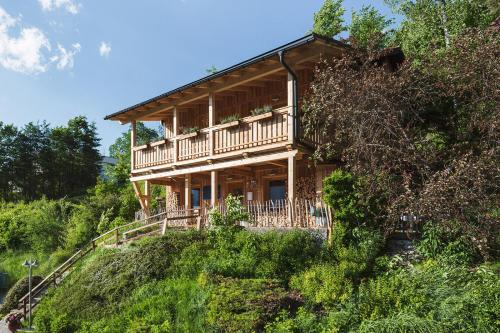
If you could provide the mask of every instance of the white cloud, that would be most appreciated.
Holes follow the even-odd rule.
[[[59,44],[57,45],[58,53],[50,58],[51,62],[56,63],[57,69],[61,70],[70,69],[74,67],[74,56],[81,50],[81,46],[78,42],[72,45],[72,49],[68,50]]]
[[[51,49],[49,40],[42,31],[35,27],[25,28],[21,28],[18,38],[9,36],[9,30],[18,25],[18,19],[13,18],[0,6],[0,64],[4,67],[8,69],[23,73],[34,74],[47,71],[47,67],[44,60],[43,51]]]
[[[68,69],[74,67],[74,57],[81,49],[81,45],[76,43],[68,50],[58,43],[57,48],[51,57],[51,45],[49,40],[41,30],[35,27],[19,27],[19,34],[17,37],[12,35],[12,30],[16,28],[20,25],[20,18],[14,18],[7,13],[1,6],[0,9],[0,65],[7,69],[26,74],[35,74],[42,73],[47,71],[51,63],[55,63],[58,70]],[[50,56],[48,61],[45,55]]]
[[[82,5],[79,3],[77,3],[73,0],[38,0],[43,10],[47,11],[51,11],[55,9],[58,9],[62,7],[68,12],[72,14],[77,14],[79,11]]]
[[[103,57],[108,57],[111,51],[111,45],[103,41],[100,43],[99,50],[99,54]]]

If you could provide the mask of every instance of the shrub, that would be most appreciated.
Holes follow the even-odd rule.
[[[370,320],[363,322],[359,329],[359,333],[438,333],[442,331],[438,324],[431,319],[416,317],[418,316],[401,313],[394,316],[377,320]]]
[[[65,229],[68,222],[68,218],[73,206],[66,201],[62,200],[56,201],[42,199],[28,203],[0,203],[0,250],[19,250],[28,249],[40,253],[44,253],[52,251],[64,244]]]
[[[242,278],[268,278],[279,279],[287,284],[290,276],[305,269],[320,257],[323,248],[314,235],[304,231],[284,232],[271,232],[259,234],[242,230],[234,232],[220,232],[217,238],[212,244],[213,250],[209,252],[204,269],[211,274]]]
[[[225,200],[226,209],[224,213],[220,212],[217,208],[213,208],[209,213],[209,218],[212,226],[234,227],[241,221],[248,221],[249,217],[248,213],[242,203],[242,197],[229,194]]]
[[[433,259],[438,258],[442,261],[450,263],[461,265],[473,263],[474,259],[478,258],[478,254],[474,250],[473,245],[468,242],[458,226],[452,230],[442,228],[438,223],[429,222],[424,225],[424,229],[422,237],[417,246],[418,252],[425,257]]]
[[[361,321],[369,321],[366,325],[366,331],[371,327],[395,327],[401,313],[419,318],[428,318],[427,322],[422,320],[419,325],[423,327],[434,323],[447,332],[489,332],[498,331],[498,323],[496,319],[500,301],[497,296],[499,288],[497,276],[494,271],[486,267],[482,267],[473,272],[465,268],[448,266],[436,261],[428,261],[417,267],[398,270],[361,283],[356,300]]]
[[[96,322],[90,321],[84,323],[81,332],[185,332],[205,332],[205,323],[206,301],[211,289],[191,280],[175,280],[167,279],[162,281],[148,283],[135,290],[129,299],[119,305],[119,309],[113,316],[100,319]]]
[[[266,323],[274,318],[278,314],[281,309],[291,310],[298,307],[299,301],[287,292],[279,285],[278,281],[257,279],[245,279],[241,280],[231,279],[222,279],[217,284],[212,293],[207,304],[207,323],[209,327],[218,332],[258,332],[262,331]]]
[[[9,290],[4,300],[4,303],[0,304],[0,315],[7,314],[12,310],[17,308],[20,298],[27,294],[29,290],[29,279],[28,277],[21,279]],[[40,276],[36,276],[36,275],[32,277],[32,285],[35,286],[44,279]]]
[[[291,286],[296,289],[310,301],[315,304],[321,304],[327,307],[331,307],[346,302],[352,295],[354,288],[353,284],[349,276],[352,267],[348,268],[346,265],[336,266],[329,264],[319,264],[302,273],[292,277]]]
[[[355,288],[362,277],[368,274],[381,247],[381,237],[378,233],[365,230],[356,227],[352,232],[353,236],[353,241],[351,245],[342,247],[339,245],[334,254],[336,259],[333,263],[324,263],[314,266],[308,270],[292,277],[291,283],[292,287],[298,289],[308,299],[315,304],[321,304],[327,307],[332,307],[336,305],[346,303],[352,295]]]
[[[272,322],[266,325],[265,330],[268,333],[282,333],[297,332],[320,333],[325,332],[325,326],[321,317],[319,317],[313,312],[307,310],[303,307],[300,307],[294,317],[293,315],[286,311],[281,311],[278,317]]]

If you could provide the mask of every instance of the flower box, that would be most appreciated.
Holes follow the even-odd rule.
[[[219,129],[229,128],[237,126],[239,126],[240,122],[239,120],[235,120],[237,121],[232,121],[224,124],[218,125]]]
[[[251,116],[247,118],[249,122],[263,120],[268,119],[273,117],[273,112],[271,111],[258,115],[254,116]]]

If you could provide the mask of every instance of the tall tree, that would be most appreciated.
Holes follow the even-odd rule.
[[[13,154],[15,142],[16,138],[18,134],[18,130],[15,126],[11,125],[7,125],[0,121],[0,192],[1,198],[8,200],[12,199],[13,193],[13,183],[12,183],[14,172],[14,162],[15,158]]]
[[[394,20],[388,18],[372,6],[371,5],[365,6],[364,4],[358,12],[354,11],[352,13],[352,19],[348,29],[350,42],[359,48],[366,49],[377,49],[387,47],[393,37],[393,32],[390,27]]]
[[[435,54],[428,52],[432,50],[439,52],[446,48],[449,43],[468,28],[484,28],[490,24],[498,15],[498,4],[481,0],[385,0],[392,8],[394,12],[404,16],[403,20],[400,27],[397,32],[397,40],[401,46],[406,55],[418,62]]]
[[[47,123],[44,122],[40,124],[28,123],[18,132],[14,141],[13,150],[14,159],[13,163],[14,171],[12,180],[15,185],[15,190],[20,197],[28,200],[32,200],[43,195],[44,183],[48,165],[44,164],[42,166],[41,161],[46,161],[46,154],[48,154],[49,147],[48,136],[50,131]]]
[[[314,14],[314,22],[312,31],[317,34],[327,37],[333,38],[340,33],[346,30],[346,27],[343,25],[344,21],[343,17],[342,17],[346,10],[342,6],[342,0],[326,0],[322,6],[319,11]]]
[[[115,143],[110,146],[109,151],[111,157],[115,158],[117,162],[115,166],[109,167],[106,171],[111,180],[117,185],[121,187],[128,183],[129,181],[131,154],[131,129],[123,133],[120,137],[116,139]],[[146,127],[143,123],[139,122],[136,125],[137,144],[140,145],[158,140],[162,136],[158,130],[153,129]]]

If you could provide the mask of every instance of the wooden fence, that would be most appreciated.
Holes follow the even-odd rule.
[[[276,229],[291,228],[320,229],[329,229],[331,226],[331,210],[321,199],[313,200],[300,199],[292,200],[281,200],[261,202],[253,202],[243,206],[249,217],[248,221],[241,221],[250,227],[265,228],[278,228]],[[220,204],[216,207],[224,214],[228,208],[224,204]]]
[[[320,198],[309,200],[305,199],[287,200],[289,199],[261,202],[252,202],[243,206],[249,217],[248,221],[240,221],[249,227],[266,228],[294,228],[317,229],[327,229],[331,228],[331,209]],[[187,210],[183,207],[179,207],[168,209],[164,207],[159,207],[151,213],[158,214],[163,213],[170,217],[179,216],[183,214],[191,215],[190,211],[201,219],[200,222],[202,228],[210,227],[210,223],[208,213],[210,207],[205,207],[197,209]],[[227,208],[225,203],[220,203],[215,207],[225,215]],[[136,213],[136,219],[140,219],[144,217],[144,212],[141,210]],[[187,220],[180,219],[178,221],[179,227],[183,222],[186,227],[189,224]]]

